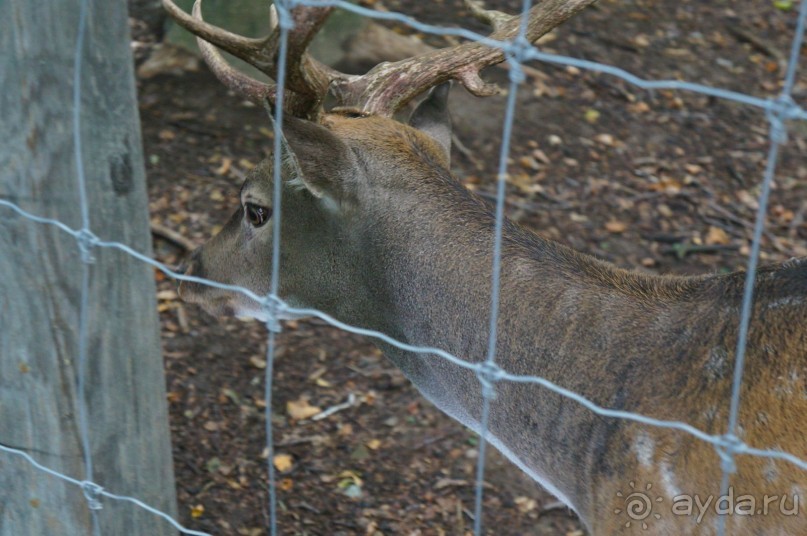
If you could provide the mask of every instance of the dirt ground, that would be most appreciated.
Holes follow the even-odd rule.
[[[653,273],[698,274],[740,268],[746,263],[756,202],[768,147],[767,126],[761,111],[699,95],[672,91],[643,92],[611,76],[536,63],[521,89],[512,145],[507,209],[509,216],[546,236],[619,265]],[[474,467],[478,453],[477,437],[429,405],[367,339],[339,332],[318,321],[287,322],[280,337],[275,369],[272,417],[278,466],[279,533],[306,535],[468,534],[472,525]],[[177,300],[174,283],[157,275],[178,497],[184,525],[216,534],[261,535],[268,522],[264,420],[265,328],[259,323],[213,318]],[[682,79],[767,97],[778,93],[795,25],[795,10],[777,9],[772,1],[605,0],[555,32],[543,45],[544,50],[612,64],[647,78]],[[224,223],[237,205],[236,195],[244,173],[269,153],[269,127],[263,112],[229,93],[204,69],[138,79],[156,257],[176,265],[189,247],[201,244]],[[579,522],[564,507],[496,453],[489,454],[483,519],[488,535],[583,535]],[[789,144],[782,151],[763,247],[764,263],[807,254],[807,128],[791,124]],[[473,99],[459,89],[452,102],[457,138],[463,147],[454,151],[452,167],[459,180],[485,197],[492,197],[505,98]],[[456,1],[426,2],[403,0],[383,4],[427,22],[483,30]],[[355,404],[318,421],[301,418],[315,408],[326,409],[352,399]],[[796,84],[796,101],[807,105],[807,86],[803,75]],[[485,75],[506,84],[507,72],[496,67]],[[521,2],[488,2],[491,6],[516,11]],[[172,231],[185,238],[184,246],[164,237]],[[445,44],[442,38],[428,37],[430,44]]]

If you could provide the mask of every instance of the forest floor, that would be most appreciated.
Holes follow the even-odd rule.
[[[571,68],[536,63],[520,90],[510,158],[507,214],[529,229],[621,266],[658,274],[702,274],[743,268],[747,260],[755,208],[770,139],[763,111],[688,92],[639,90],[613,77]],[[285,323],[276,355],[272,414],[278,470],[279,534],[319,535],[468,534],[472,525],[477,437],[427,403],[368,340],[336,330],[317,320]],[[265,535],[268,520],[264,407],[267,332],[261,323],[213,318],[177,299],[174,282],[157,275],[180,518],[186,526],[223,535]],[[612,64],[649,79],[681,79],[766,97],[778,95],[797,14],[774,7],[774,1],[605,0],[556,31],[543,45],[544,50]],[[172,265],[216,232],[237,207],[237,192],[245,173],[269,153],[271,130],[263,111],[230,94],[203,68],[137,79],[157,258]],[[584,535],[574,515],[497,453],[489,453],[483,514],[487,535]],[[763,247],[763,263],[807,254],[807,128],[794,124],[780,158]],[[451,102],[456,136],[465,148],[453,151],[452,171],[466,185],[489,199],[494,193],[505,98],[473,99],[457,88]],[[394,0],[383,5],[423,21],[483,30],[456,1]],[[351,400],[354,404],[319,421],[302,417]],[[807,104],[805,51],[795,99]],[[184,247],[161,237],[160,229],[172,230],[186,239]],[[493,67],[485,75],[506,84],[507,72]],[[514,13],[521,2],[487,2]],[[428,36],[431,45],[445,45],[443,38]]]

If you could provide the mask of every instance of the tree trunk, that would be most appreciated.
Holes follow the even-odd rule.
[[[79,480],[87,478],[79,421],[79,318],[83,265],[76,239],[56,228],[28,221],[0,205],[0,444],[22,450],[45,466]],[[152,268],[118,251],[94,247],[89,273],[85,390],[93,481],[112,493],[132,496],[175,517],[176,507]],[[44,1],[0,0],[0,196],[37,215],[58,219],[74,229],[82,225],[72,128],[74,55],[79,21],[79,0]],[[91,230],[102,239],[120,241],[147,255],[151,250],[141,143],[124,0],[90,0],[83,56],[81,135]],[[22,457],[0,451],[0,536],[93,534],[93,518],[81,489],[34,468]],[[167,522],[130,503],[103,498],[94,518],[101,535],[164,535],[177,533]]]

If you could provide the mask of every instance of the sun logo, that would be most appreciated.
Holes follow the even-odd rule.
[[[661,514],[653,511],[654,503],[659,503],[663,501],[663,498],[652,493],[652,484],[647,483],[644,490],[637,490],[633,481],[629,482],[630,490],[627,495],[620,490],[616,492],[616,497],[621,500],[625,507],[614,508],[614,514],[619,515],[624,512],[628,518],[624,526],[629,529],[634,522],[641,523],[642,530],[647,530],[649,527],[648,521],[661,519]]]

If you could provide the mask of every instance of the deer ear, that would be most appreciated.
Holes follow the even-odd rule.
[[[422,131],[435,140],[442,148],[447,162],[450,162],[450,155],[452,131],[451,119],[448,107],[448,97],[452,82],[447,82],[434,88],[430,93],[416,108],[409,119],[409,125]]]
[[[293,183],[302,185],[317,198],[326,197],[338,201],[346,196],[348,185],[347,181],[351,175],[350,171],[354,163],[354,157],[348,146],[330,131],[324,127],[312,122],[287,116],[283,123],[283,166],[284,176]]]

